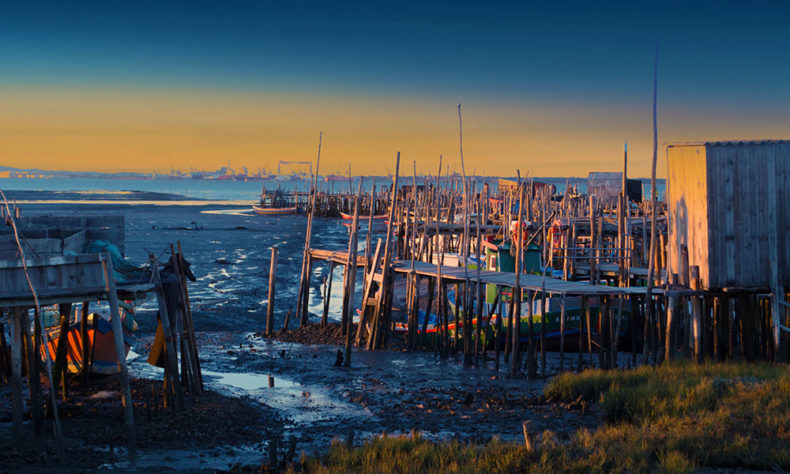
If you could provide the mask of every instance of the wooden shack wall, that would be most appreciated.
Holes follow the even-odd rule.
[[[790,237],[786,231],[790,222],[789,208],[787,201],[790,190],[790,144],[774,142],[725,142],[706,145],[708,179],[710,271],[709,288],[736,287],[769,287],[768,219],[777,219],[779,267],[784,281],[790,281],[790,263],[787,250],[790,246]],[[776,185],[774,195],[768,195],[766,187],[768,173],[773,173]],[[777,212],[775,216],[769,216],[766,201],[775,199]],[[775,153],[775,169],[768,170],[768,152]]]
[[[32,246],[40,256],[61,255],[65,249],[77,253],[83,252],[85,243],[95,240],[103,240],[108,241],[118,246],[122,255],[125,255],[125,220],[123,215],[68,216],[60,215],[44,215],[42,216],[24,216],[16,219],[17,225],[21,234],[28,242],[27,249]],[[4,258],[15,258],[16,252],[16,244],[10,227],[2,226],[0,230],[0,255]]]
[[[669,217],[669,231],[667,252],[669,273],[681,273],[681,247],[686,244],[689,252],[689,265],[697,265],[700,269],[700,277],[704,285],[709,281],[708,250],[708,227],[706,155],[704,146],[670,146],[667,151],[667,198]]]
[[[98,254],[82,254],[77,256],[71,256],[27,259],[27,272],[22,265],[21,260],[5,261],[0,261],[0,306],[14,306],[13,301],[30,303],[31,296],[28,275],[38,297],[43,300],[52,297],[66,297],[73,295],[102,292],[106,290],[105,274],[103,265]]]

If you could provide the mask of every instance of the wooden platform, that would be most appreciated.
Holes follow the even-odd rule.
[[[522,274],[520,280],[521,287],[527,290],[536,291],[545,291],[550,294],[565,295],[611,296],[616,295],[646,295],[646,288],[642,287],[623,288],[601,285],[593,285],[583,282],[565,281],[548,277],[544,278],[537,275]],[[512,288],[515,284],[515,277],[514,273],[481,270],[481,281],[486,284],[494,284],[507,288]],[[347,260],[347,252],[311,249],[310,254],[314,260],[330,260],[341,265],[345,265]],[[442,278],[447,281],[454,282],[462,282],[466,280],[463,267],[441,266]],[[414,261],[414,270],[418,275],[430,277],[438,277],[437,265],[420,261]],[[394,261],[393,270],[398,273],[409,273],[411,269],[411,261]],[[477,270],[469,270],[469,280],[476,281]],[[357,266],[362,267],[366,264],[365,258],[360,256],[357,261]],[[653,288],[653,294],[662,294],[663,290],[659,288]]]
[[[330,261],[342,265],[346,265],[348,258],[348,251],[335,251],[316,249],[309,249],[310,257],[314,260],[319,260]],[[357,259],[357,267],[365,267],[367,262],[363,255],[359,255]]]
[[[523,289],[535,291],[545,291],[550,294],[567,295],[609,296],[616,295],[644,295],[647,289],[643,287],[622,288],[600,285],[593,285],[583,282],[565,281],[553,278],[527,274],[521,274],[520,279],[520,284]],[[515,283],[515,273],[481,270],[480,275],[481,282],[488,284],[494,284],[504,287],[513,287]],[[442,279],[454,282],[462,282],[466,280],[463,267],[441,266]],[[437,277],[437,265],[415,261],[415,270],[419,275]],[[392,268],[399,273],[410,273],[411,261],[396,261]],[[475,281],[477,276],[477,271],[470,269],[468,273],[470,280]],[[654,294],[660,294],[660,289],[654,289]]]

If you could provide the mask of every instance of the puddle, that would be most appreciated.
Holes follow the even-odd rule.
[[[205,377],[214,378],[214,382],[225,385],[241,389],[245,391],[251,391],[264,388],[290,388],[299,387],[298,383],[280,377],[276,377],[268,374],[246,373],[227,373],[202,370],[204,378],[204,382],[213,382]]]

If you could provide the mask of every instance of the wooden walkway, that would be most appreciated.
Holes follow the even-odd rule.
[[[332,261],[337,264],[344,265],[347,263],[348,257],[348,251],[335,251],[316,249],[310,249],[309,252],[311,259],[316,260]],[[363,254],[357,257],[357,267],[366,267],[366,260]]]
[[[534,291],[544,291],[549,294],[566,295],[610,296],[617,295],[646,295],[646,288],[642,287],[622,288],[600,285],[593,285],[583,282],[565,281],[549,277],[527,274],[521,274],[520,279],[520,284],[523,289]],[[515,273],[480,270],[480,276],[481,282],[487,284],[494,284],[504,287],[512,288],[515,284]],[[463,267],[441,266],[442,280],[453,282],[462,282],[466,280]],[[415,261],[415,272],[422,276],[438,277],[437,265],[419,261]],[[393,265],[394,272],[407,273],[411,271],[411,261],[396,261]],[[478,271],[470,269],[468,273],[470,281],[476,281]],[[660,290],[654,289],[654,293],[659,294]]]
[[[623,288],[601,285],[592,285],[585,282],[565,281],[549,277],[544,278],[538,275],[522,274],[520,278],[520,284],[523,289],[531,291],[544,291],[549,294],[562,295],[593,296],[646,295],[646,287],[637,287]],[[507,288],[512,288],[515,284],[514,273],[480,270],[481,283],[498,285]],[[311,249],[310,254],[313,260],[328,260],[341,265],[345,265],[347,261],[347,252]],[[454,283],[465,282],[464,267],[441,266],[442,280]],[[437,265],[420,261],[414,261],[414,270],[419,276],[438,277]],[[411,272],[411,261],[401,260],[393,262],[392,268],[395,272],[405,274]],[[476,281],[477,271],[469,269],[469,281]],[[357,260],[357,267],[364,267],[366,262],[364,257],[360,256]],[[653,294],[662,294],[663,290],[659,288],[653,288]]]

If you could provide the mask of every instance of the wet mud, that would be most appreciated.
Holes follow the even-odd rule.
[[[268,339],[261,336],[265,323],[270,248],[275,245],[279,250],[274,328],[281,329],[286,312],[294,308],[298,284],[306,220],[304,216],[257,216],[238,206],[29,205],[25,214],[123,214],[126,218],[126,257],[143,264],[151,253],[164,258],[170,244],[179,240],[198,280],[188,286],[205,385],[215,395],[205,395],[185,419],[162,410],[148,422],[146,400],[152,386],[161,386],[162,370],[145,363],[156,325],[156,300],[152,297],[138,305],[136,318],[140,327],[134,349],[141,356],[129,362],[130,376],[155,382],[140,382],[135,397],[135,416],[139,426],[139,469],[226,470],[241,466],[258,466],[269,461],[273,442],[279,457],[326,450],[333,438],[360,440],[382,433],[406,433],[417,429],[430,439],[455,439],[484,442],[494,436],[509,440],[521,440],[521,422],[530,419],[535,432],[550,429],[563,438],[582,426],[595,426],[601,417],[582,404],[560,407],[541,398],[545,382],[506,378],[506,368],[496,371],[490,359],[477,368],[464,368],[459,355],[443,359],[431,352],[406,352],[402,350],[367,352],[354,347],[350,367],[335,367],[341,337],[338,327],[343,271],[335,269],[330,312],[331,329],[316,331],[313,326]],[[87,459],[64,466],[68,468],[125,468],[119,404],[115,398],[108,398],[106,411],[93,414],[86,405],[74,408],[75,430],[88,438],[75,442],[74,459]],[[315,220],[313,247],[340,251],[348,245],[348,231],[337,219]],[[41,459],[31,457],[35,451],[2,450],[0,465],[43,470],[58,465],[48,447]],[[322,286],[328,276],[328,265],[317,264],[311,276],[310,321],[320,321]],[[556,353],[549,357],[549,368],[557,366]],[[116,440],[110,457],[107,436]],[[109,426],[113,434],[101,437],[103,426]],[[1,430],[11,429],[7,419],[0,421]],[[106,389],[93,385],[92,394]],[[292,317],[291,327],[299,326]]]

